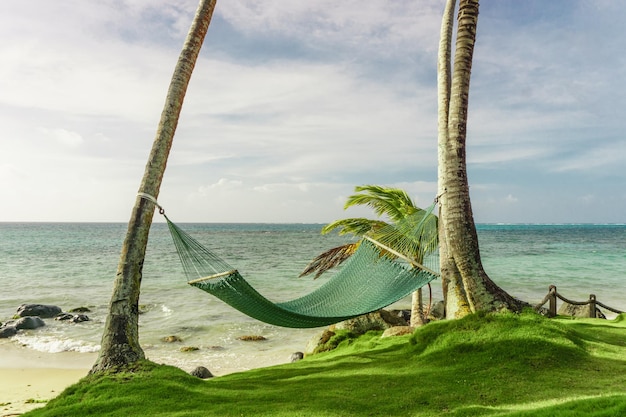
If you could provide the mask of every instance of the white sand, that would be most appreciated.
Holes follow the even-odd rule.
[[[57,396],[67,387],[77,382],[86,375],[97,359],[97,353],[85,353],[71,352],[51,353],[39,352],[22,346],[4,338],[0,343],[0,417],[14,416],[45,405],[47,401]],[[265,350],[261,347],[252,354],[244,354],[223,356],[212,358],[198,357],[197,365],[189,360],[189,367],[206,366],[216,377],[249,369],[276,365],[289,362],[289,356],[294,350],[287,348],[277,351],[277,349]],[[148,359],[155,360],[151,357],[149,348],[145,351]],[[163,362],[157,358],[156,363]]]
[[[47,401],[57,396],[67,387],[77,382],[86,375],[96,359],[96,354],[66,352],[60,353],[44,353],[22,348],[13,344],[4,344],[0,344],[0,417],[14,416],[45,405]]]

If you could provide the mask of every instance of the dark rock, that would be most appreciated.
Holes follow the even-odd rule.
[[[429,321],[437,320],[441,320],[445,318],[445,305],[443,300],[434,303],[432,307],[428,316]]]
[[[190,352],[197,351],[201,348],[193,346],[184,346],[179,349],[182,352]]]
[[[195,376],[202,379],[212,378],[213,376],[211,372],[205,367],[201,366],[199,366],[190,372],[190,375]]]
[[[237,337],[238,340],[245,341],[263,341],[267,340],[264,336],[256,335],[243,335],[245,336],[241,336]]]
[[[63,311],[60,307],[52,305],[32,304],[23,304],[18,307],[17,312],[17,317],[37,316],[41,318],[53,318]]]
[[[334,349],[334,347],[325,346],[332,337],[335,336],[337,330],[345,330],[353,337],[361,335],[372,330],[380,330],[384,331],[393,327],[408,327],[407,317],[410,320],[410,311],[404,310],[393,310],[389,311],[381,309],[377,311],[351,319],[338,323],[319,333],[309,340],[304,352],[304,356],[308,356],[324,350]]]
[[[403,309],[401,310],[389,310],[390,313],[395,316],[403,319],[405,323],[409,323],[410,322],[411,314],[411,310],[407,309]],[[404,324],[400,324],[398,325],[402,325]]]
[[[17,333],[17,329],[15,327],[7,325],[2,326],[4,327],[0,327],[0,339],[3,338],[8,338],[13,336]]]
[[[385,310],[379,310],[374,312],[341,322],[331,326],[331,330],[347,330],[358,335],[363,334],[371,330],[385,330],[388,328],[395,326],[405,326],[408,324],[403,317]]]
[[[86,321],[90,321],[89,317],[87,315],[81,314],[61,313],[55,317],[55,320],[62,321],[69,321],[73,323],[78,323]]]
[[[74,315],[70,313],[59,313],[55,318],[55,320],[59,321],[63,321],[70,320],[74,317]]]
[[[87,315],[81,314],[76,314],[71,318],[71,322],[74,323],[78,323],[88,321],[90,321],[89,317]]]
[[[326,344],[336,333],[328,329],[326,329],[321,331],[311,338],[307,344],[305,348],[304,355],[307,356],[313,355],[317,351],[318,346],[322,346]]]
[[[161,339],[162,341],[167,343],[182,342],[182,340],[180,337],[173,335],[169,336],[168,336]]]
[[[82,313],[91,312],[91,310],[89,308],[85,307],[76,307],[78,308],[74,308],[70,310],[69,311],[69,312],[74,313]]]
[[[296,362],[303,359],[304,355],[303,352],[295,352],[290,355],[290,362]]]
[[[45,326],[45,322],[39,317],[31,316],[26,316],[28,317],[23,317],[14,321],[12,324],[17,330],[24,329],[34,329]]]
[[[326,344],[332,337],[336,335],[335,331],[327,330],[323,332],[319,340],[319,344]]]

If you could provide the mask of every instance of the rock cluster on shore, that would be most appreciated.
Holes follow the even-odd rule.
[[[88,309],[80,308],[81,314],[64,313],[60,307],[54,305],[34,304],[23,304],[18,307],[15,315],[12,319],[5,322],[0,325],[0,338],[8,338],[16,335],[19,330],[28,329],[36,329],[45,326],[45,321],[42,319],[48,319],[53,318],[61,321],[66,320],[75,323],[89,321],[89,317],[81,312],[89,311]]]

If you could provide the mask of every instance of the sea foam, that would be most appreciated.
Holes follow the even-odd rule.
[[[14,337],[14,340],[25,347],[38,351],[49,353],[72,352],[87,353],[98,352],[100,349],[100,345],[89,343],[84,341],[80,341],[69,339],[61,339],[50,336],[36,336],[23,334],[19,334]]]

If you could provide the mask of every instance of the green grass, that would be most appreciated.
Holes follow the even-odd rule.
[[[176,368],[144,362],[132,372],[87,377],[67,389],[43,408],[30,412],[28,416],[318,416],[593,416],[626,416],[626,322],[623,315],[612,321],[549,319],[530,313],[520,314],[477,314],[460,320],[431,323],[409,336],[380,339],[380,333],[369,333],[359,338],[341,340],[337,349],[310,357],[296,363],[244,372],[207,380],[195,378]]]

